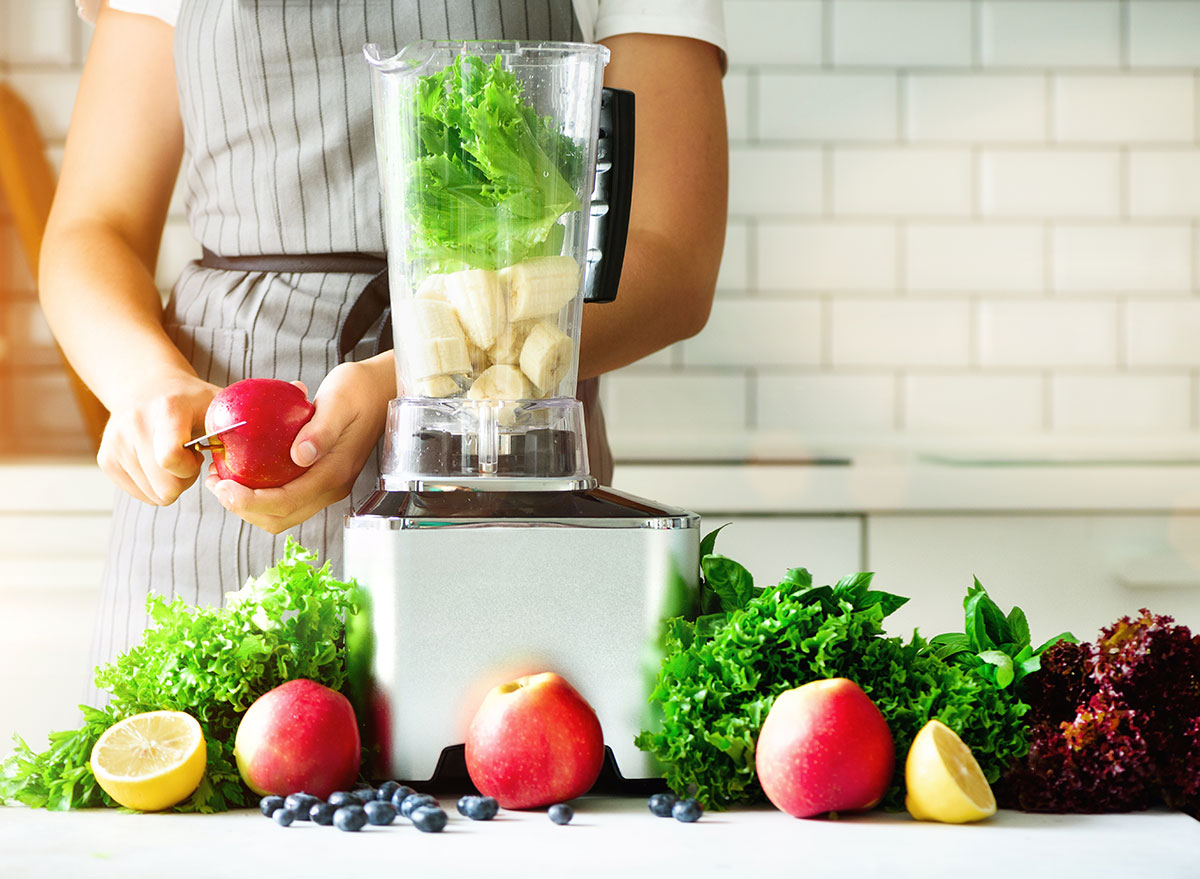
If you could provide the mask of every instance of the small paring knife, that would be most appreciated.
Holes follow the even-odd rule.
[[[207,441],[228,431],[247,424],[247,421],[243,420],[217,431],[192,439],[184,444],[184,448],[188,448],[199,445],[202,449],[207,447]]]

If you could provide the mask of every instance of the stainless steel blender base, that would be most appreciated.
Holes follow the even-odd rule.
[[[659,644],[662,620],[690,609],[696,598],[699,516],[605,489],[575,492],[474,492],[462,489],[442,492],[379,492],[345,521],[345,576],[355,578],[368,596],[368,608],[347,623],[352,689],[360,719],[368,725],[367,742],[379,746],[378,775],[413,781],[431,781],[443,749],[463,743],[468,724],[488,690],[519,675],[554,670],[573,684],[595,709],[620,772],[626,778],[654,778],[661,773],[651,757],[632,744],[639,731],[657,724],[657,709],[648,701],[662,659]]]

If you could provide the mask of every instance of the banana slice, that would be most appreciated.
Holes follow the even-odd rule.
[[[445,275],[434,274],[426,277],[418,286],[414,294],[416,298],[423,299],[432,299],[444,301],[448,301],[445,290]]]
[[[395,325],[400,333],[410,379],[418,380],[440,375],[471,372],[471,363],[467,347],[467,339],[452,307],[447,303],[434,299],[412,299],[400,304]]]
[[[508,320],[515,321],[553,315],[574,298],[579,289],[580,267],[570,256],[553,256],[530,259],[501,270],[500,275],[508,295]]]
[[[460,388],[457,382],[449,375],[438,375],[429,378],[418,380],[415,386],[415,390],[418,396],[438,398],[450,397],[460,392]]]
[[[532,327],[521,350],[519,363],[521,370],[542,396],[549,393],[567,373],[572,363],[574,347],[571,338],[550,321],[540,321]]]
[[[475,380],[467,394],[469,400],[518,400],[531,398],[533,389],[529,381],[518,367],[499,363],[488,368]]]
[[[488,351],[488,355],[493,363],[515,365],[519,363],[522,348],[530,331],[535,324],[533,320],[514,321],[506,325],[494,344]]]
[[[472,269],[443,276],[446,299],[453,305],[460,322],[472,342],[482,349],[489,349],[503,329],[507,320],[505,295],[498,275],[495,271]]]

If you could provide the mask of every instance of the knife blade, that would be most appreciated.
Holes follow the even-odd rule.
[[[229,426],[193,439],[183,444],[185,449],[193,446],[204,442],[212,438],[248,423],[245,419]]]

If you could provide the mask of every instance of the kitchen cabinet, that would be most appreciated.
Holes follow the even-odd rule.
[[[1066,629],[1085,640],[1093,640],[1100,628],[1145,606],[1200,631],[1200,516],[1188,514],[1092,515],[1047,513],[1035,515],[879,515],[866,518],[867,568],[881,572],[875,583],[882,589],[911,597],[910,602],[889,618],[888,627],[893,634],[909,633],[917,625],[926,637],[945,631],[963,631],[962,599],[976,575],[1005,611],[1015,603],[1026,610],[1035,644]]]

